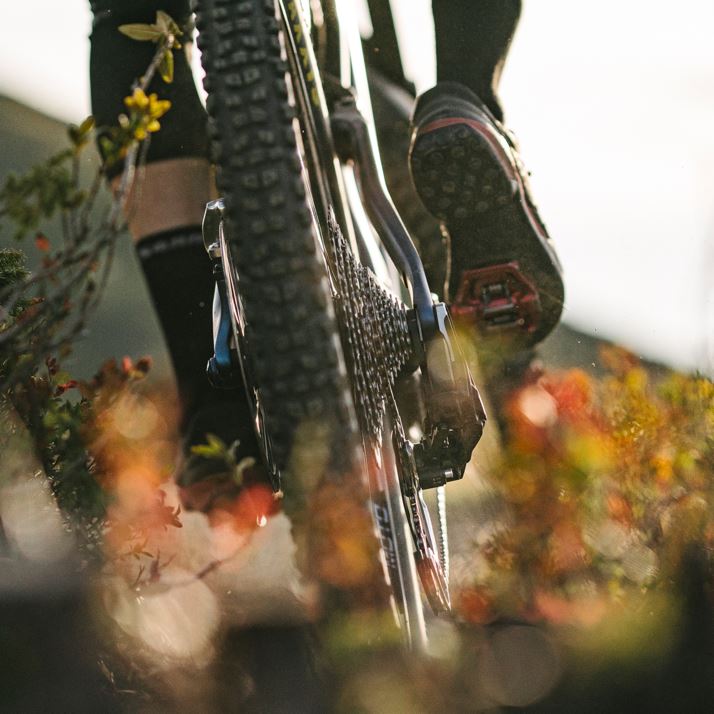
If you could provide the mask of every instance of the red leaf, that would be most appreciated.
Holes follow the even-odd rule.
[[[77,380],[70,380],[66,382],[57,386],[55,392],[55,396],[60,396],[66,391],[70,389],[74,388],[78,386]]]
[[[476,587],[471,587],[463,590],[458,593],[456,600],[457,603],[456,608],[460,616],[468,622],[476,624],[484,624],[490,622],[494,616],[492,609],[492,598],[483,590]]]
[[[50,248],[50,243],[48,239],[45,235],[41,233],[37,233],[35,239],[35,244],[38,250],[43,252],[47,252]]]

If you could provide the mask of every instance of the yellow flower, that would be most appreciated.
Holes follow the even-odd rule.
[[[130,110],[130,118],[123,116],[119,118],[122,128],[129,130],[133,139],[140,141],[146,139],[148,134],[156,132],[160,129],[159,118],[165,114],[171,106],[171,102],[167,100],[159,100],[157,94],[153,93],[147,96],[142,89],[136,87],[131,96],[125,98],[124,102]]]
[[[136,87],[131,96],[125,97],[124,102],[127,107],[137,114],[150,120],[157,119],[167,112],[171,106],[171,102],[167,100],[159,100],[157,94],[152,92],[148,97],[142,89]]]
[[[146,109],[150,104],[150,100],[142,89],[138,88],[135,88],[131,96],[125,97],[124,102],[127,107],[131,109],[136,109],[142,111]],[[151,95],[155,97],[157,95]]]
[[[148,114],[151,119],[157,119],[167,112],[171,106],[171,102],[168,100],[158,100],[157,94],[153,93],[148,98],[149,105]]]

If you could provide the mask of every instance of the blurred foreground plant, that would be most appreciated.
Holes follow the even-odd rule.
[[[181,32],[169,15],[159,12],[155,25],[146,25],[157,48],[152,61],[125,99],[126,113],[119,116],[117,127],[95,127],[92,116],[68,130],[69,146],[22,176],[9,175],[0,191],[0,221],[17,242],[35,251],[33,272],[28,269],[25,253],[16,248],[0,248],[0,453],[7,455],[10,443],[22,436],[46,475],[59,504],[73,521],[95,525],[102,522],[109,497],[105,482],[112,465],[104,463],[95,430],[113,403],[129,397],[134,382],[148,371],[148,360],[132,365],[107,362],[92,381],[75,382],[60,368],[100,298],[110,271],[115,243],[124,230],[126,202],[133,184],[137,164],[143,161],[151,134],[160,128],[159,119],[171,105],[145,92],[158,71],[166,82],[172,81],[173,52]],[[86,183],[80,171],[86,149],[94,138],[99,144],[104,161]],[[96,206],[107,175],[119,173],[111,206],[98,216]],[[50,236],[44,225],[55,218],[60,226],[60,236]],[[123,28],[130,35],[138,28]]]
[[[503,612],[556,623],[591,625],[601,622],[606,614],[627,604],[629,596],[650,591],[671,593],[685,555],[692,545],[711,553],[714,537],[714,384],[706,377],[649,371],[632,355],[619,348],[606,347],[600,357],[608,373],[600,380],[578,369],[544,374],[539,380],[516,391],[509,401],[506,446],[493,481],[507,505],[507,517],[495,526],[485,548],[485,566],[460,594],[461,612],[468,621],[486,621]]]
[[[119,115],[117,127],[95,127],[92,117],[68,129],[70,148],[59,152],[23,176],[9,176],[0,190],[0,218],[19,242],[33,235],[40,265],[32,274],[25,268],[20,251],[10,249],[0,250],[0,392],[6,396],[13,386],[31,377],[48,355],[66,356],[73,341],[83,330],[89,313],[97,304],[109,273],[114,246],[124,227],[124,212],[137,167],[147,151],[149,135],[160,128],[159,119],[170,107],[170,103],[145,93],[157,70],[167,82],[172,81],[172,50],[178,46],[180,31],[169,15],[159,12],[155,25],[147,25],[157,49],[147,71],[139,78],[125,101],[127,113]],[[86,187],[81,180],[80,169],[83,153],[95,134],[103,155],[103,163]],[[111,207],[97,219],[93,212],[107,172],[114,172],[122,160],[121,173]],[[49,238],[43,230],[43,223],[57,217],[61,226],[61,238]],[[143,26],[123,26],[129,36]]]

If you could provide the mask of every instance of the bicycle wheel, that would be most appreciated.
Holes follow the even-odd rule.
[[[251,355],[251,367],[260,395],[266,426],[272,437],[273,457],[281,470],[287,468],[296,432],[305,420],[319,420],[329,427],[332,444],[335,458],[342,454],[350,468],[350,444],[354,444],[355,428],[349,405],[349,394],[323,262],[317,251],[319,243],[306,196],[293,126],[294,109],[289,101],[274,2],[200,0],[196,11],[199,39],[206,75],[204,83],[208,96],[209,126],[217,167],[217,185],[225,200],[227,233],[239,278]]]
[[[345,316],[333,306],[334,278],[329,269],[330,218],[344,210],[321,173],[333,161],[332,148],[323,136],[315,136],[315,114],[325,109],[310,91],[315,85],[316,70],[306,67],[296,41],[294,24],[284,35],[273,0],[222,1],[199,0],[197,10],[198,41],[203,54],[211,132],[218,171],[218,187],[225,200],[226,229],[241,306],[243,353],[267,443],[268,457],[282,474],[281,485],[292,505],[292,512],[313,535],[308,572],[329,583],[386,604],[385,565],[405,638],[412,647],[422,650],[425,644],[422,607],[395,460],[387,430],[378,460],[356,421],[351,386],[340,337],[345,341]],[[354,529],[357,519],[361,553],[352,559],[344,557],[346,529]],[[294,455],[306,452],[305,440],[318,438],[319,444],[309,443],[306,449],[320,455],[308,467],[318,471],[305,480],[304,461]],[[316,495],[313,485],[327,481],[338,486]],[[365,488],[373,487],[370,506]]]
[[[367,484],[360,442],[318,228],[311,205],[309,180],[302,166],[294,104],[288,86],[284,44],[273,0],[222,1],[200,0],[195,10],[208,99],[209,126],[217,169],[217,184],[225,202],[225,231],[240,302],[244,361],[267,449],[266,457],[277,470],[306,574],[363,600],[387,589],[379,561],[378,543],[367,504]],[[350,523],[339,523],[338,513]]]

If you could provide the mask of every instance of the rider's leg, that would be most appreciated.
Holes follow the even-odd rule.
[[[139,186],[129,206],[129,224],[136,249],[169,350],[176,376],[183,411],[182,433],[188,445],[205,441],[207,431],[230,441],[238,437],[242,443],[240,456],[257,455],[257,449],[243,389],[229,392],[210,388],[205,375],[206,362],[212,353],[212,304],[214,284],[209,260],[203,246],[200,226],[206,201],[210,198],[212,184],[206,130],[206,115],[198,97],[188,62],[183,49],[175,52],[174,82],[168,85],[156,77],[149,90],[171,101],[173,106],[161,120],[161,130],[153,136]],[[131,22],[154,22],[157,8],[167,12],[183,26],[190,17],[189,0],[97,0],[91,4],[95,14],[90,65],[93,110],[98,126],[112,126],[124,108],[123,97],[130,93],[132,82],[146,70],[156,49],[154,43],[133,41],[118,32],[118,25]],[[182,475],[191,480],[185,468]]]
[[[437,62],[437,81],[442,82],[457,82],[465,85],[477,94],[499,121],[503,121],[503,114],[497,93],[501,75],[521,13],[522,0],[431,0],[434,19]]]
[[[563,290],[561,268],[546,229],[533,203],[525,171],[512,136],[502,127],[503,111],[497,94],[500,78],[521,12],[521,0],[432,0],[437,50],[437,86],[420,97],[414,111],[410,165],[415,185],[425,207],[441,221],[451,240],[451,273],[448,293],[454,317],[466,328],[476,328],[477,346],[499,420],[504,416],[503,405],[513,387],[534,374],[532,348],[553,329],[562,312]]]
[[[514,140],[501,124],[502,110],[497,95],[498,84],[520,13],[521,0],[433,0],[439,79],[437,85],[419,98],[414,111],[410,162],[415,185],[425,207],[441,221],[451,237],[452,264],[449,296],[458,313],[473,320],[483,337],[498,335],[498,347],[507,350],[530,346],[544,338],[557,323],[562,309],[563,289],[560,265],[545,227],[532,200],[525,171]]]

